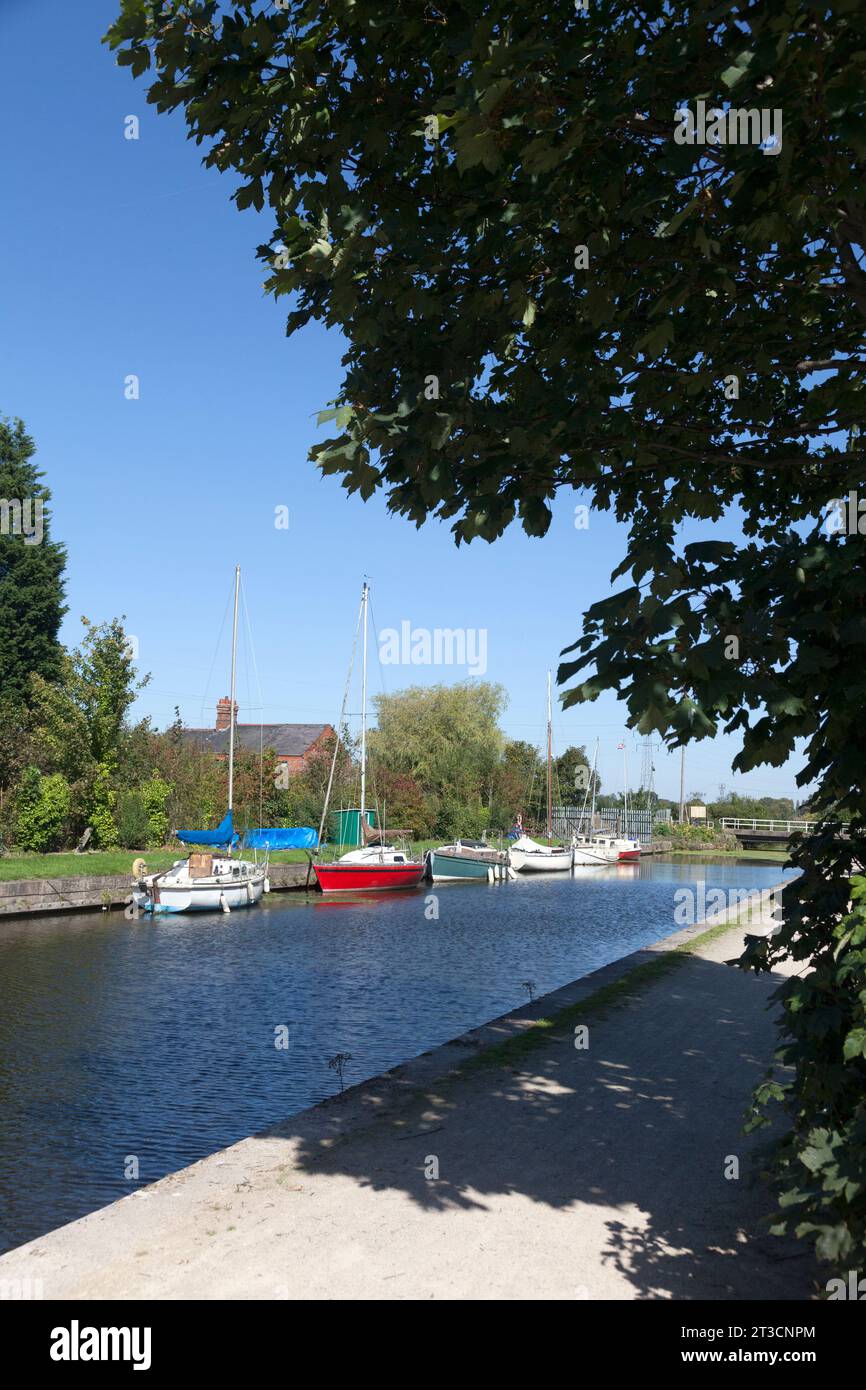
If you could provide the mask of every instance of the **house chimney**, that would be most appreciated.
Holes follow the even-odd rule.
[[[231,701],[229,697],[223,697],[217,702],[216,711],[216,731],[229,730],[231,719]],[[235,701],[235,721],[237,721],[238,705]]]

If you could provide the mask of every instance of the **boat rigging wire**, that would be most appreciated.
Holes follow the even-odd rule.
[[[359,609],[355,631],[338,724],[335,732],[336,736],[326,792],[318,834],[318,847],[321,847],[323,831],[328,809],[333,782],[337,758],[342,738],[342,731],[344,727],[346,707],[355,658],[363,608],[363,603]]]
[[[225,629],[229,611],[233,598],[233,583],[230,589],[222,621],[204,689],[200,711],[201,726],[204,727],[205,707],[216,662]]]
[[[263,695],[255,648],[244,583],[242,576],[241,581],[241,593],[245,625],[245,635],[248,654],[250,660],[247,666],[248,703],[251,708],[252,703],[249,697],[249,665],[252,664],[258,695],[260,716],[259,723],[260,738],[259,757],[259,825],[263,823]]]

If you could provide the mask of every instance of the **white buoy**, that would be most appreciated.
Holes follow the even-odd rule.
[[[231,910],[223,892],[222,894],[221,892],[219,901],[221,909],[224,913],[229,914]]]

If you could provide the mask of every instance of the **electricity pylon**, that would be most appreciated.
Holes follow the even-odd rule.
[[[642,741],[641,746],[642,757],[641,766],[640,788],[641,798],[645,809],[652,811],[655,797],[654,788],[654,753],[661,745],[648,737]]]

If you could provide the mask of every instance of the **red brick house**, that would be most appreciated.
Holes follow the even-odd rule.
[[[329,724],[254,724],[236,723],[236,747],[258,752],[260,748],[273,750],[278,764],[284,765],[288,774],[300,772],[314,749],[334,736],[334,728]],[[231,703],[227,696],[217,702],[215,727],[211,729],[203,728],[184,729],[181,736],[183,742],[211,751],[219,758],[227,757],[228,752]],[[238,707],[236,702],[235,709],[236,720]]]

